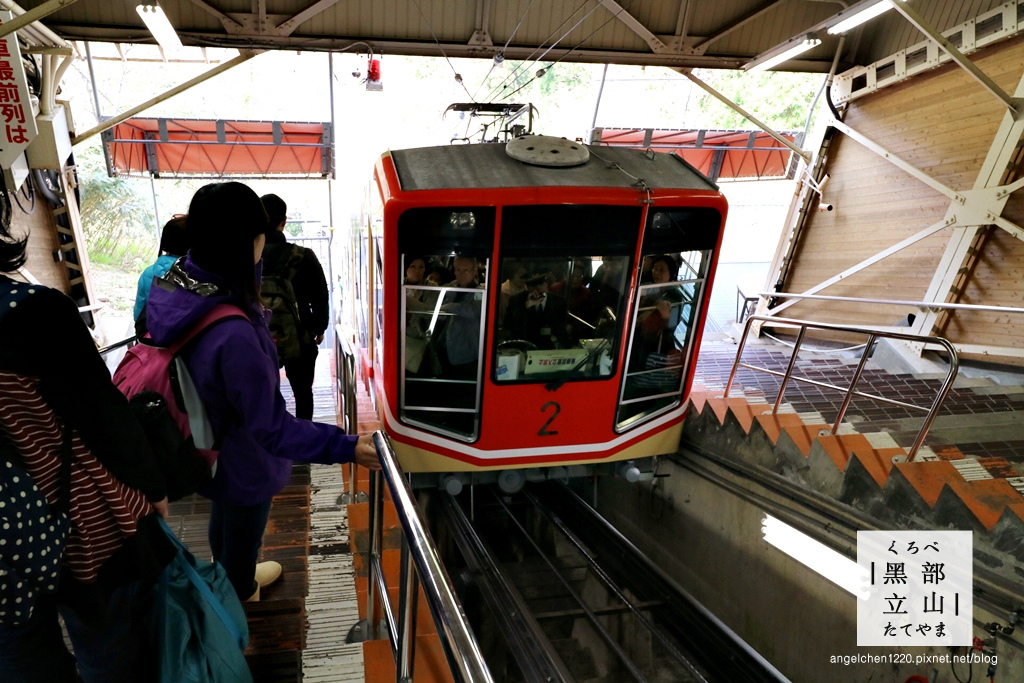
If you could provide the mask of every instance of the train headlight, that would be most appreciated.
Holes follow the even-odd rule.
[[[451,228],[457,230],[470,230],[474,229],[476,220],[474,212],[453,212],[450,216],[449,220]]]

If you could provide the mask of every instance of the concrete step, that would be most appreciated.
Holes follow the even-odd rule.
[[[992,549],[1024,561],[1024,541],[1014,535],[1024,529],[1024,480],[1010,463],[1000,458],[966,458],[954,447],[940,450],[941,456],[922,447],[915,462],[893,464],[893,457],[907,454],[887,433],[859,434],[845,424],[838,434],[831,435],[831,425],[819,423],[817,415],[773,414],[767,404],[747,404],[744,400],[698,389],[694,393],[684,429],[684,439],[736,460],[762,467],[866,512],[896,528],[954,528],[972,530],[986,539]],[[1001,423],[1017,424],[1020,417],[1001,415]],[[989,416],[969,416],[978,422],[992,422]],[[945,416],[948,422],[962,416]],[[994,422],[976,428],[994,427]]]

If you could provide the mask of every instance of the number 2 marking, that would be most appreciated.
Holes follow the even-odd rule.
[[[549,419],[545,423],[538,432],[538,436],[548,436],[557,435],[559,431],[549,431],[548,428],[559,414],[561,409],[560,404],[554,401],[550,401],[542,406],[541,411],[543,413],[547,412],[548,407],[553,407],[553,412]]]

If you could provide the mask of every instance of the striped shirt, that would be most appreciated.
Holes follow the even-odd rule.
[[[85,583],[95,582],[101,565],[130,537],[135,534],[137,521],[153,510],[142,493],[128,487],[113,477],[109,470],[94,456],[74,431],[72,442],[71,493],[70,514],[72,529],[66,546],[64,561],[76,579]],[[25,467],[50,505],[58,505],[60,464],[63,445],[62,422],[38,392],[39,379],[0,370],[0,426],[22,457]]]

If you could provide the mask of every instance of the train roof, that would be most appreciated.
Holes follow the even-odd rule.
[[[626,148],[587,146],[590,153],[589,160],[579,166],[563,167],[549,167],[527,164],[507,156],[504,144],[471,144],[396,150],[391,152],[402,190],[409,191],[452,189],[482,189],[551,186],[618,188],[635,188],[638,178],[650,189],[718,190],[717,186],[675,154],[651,152]]]

